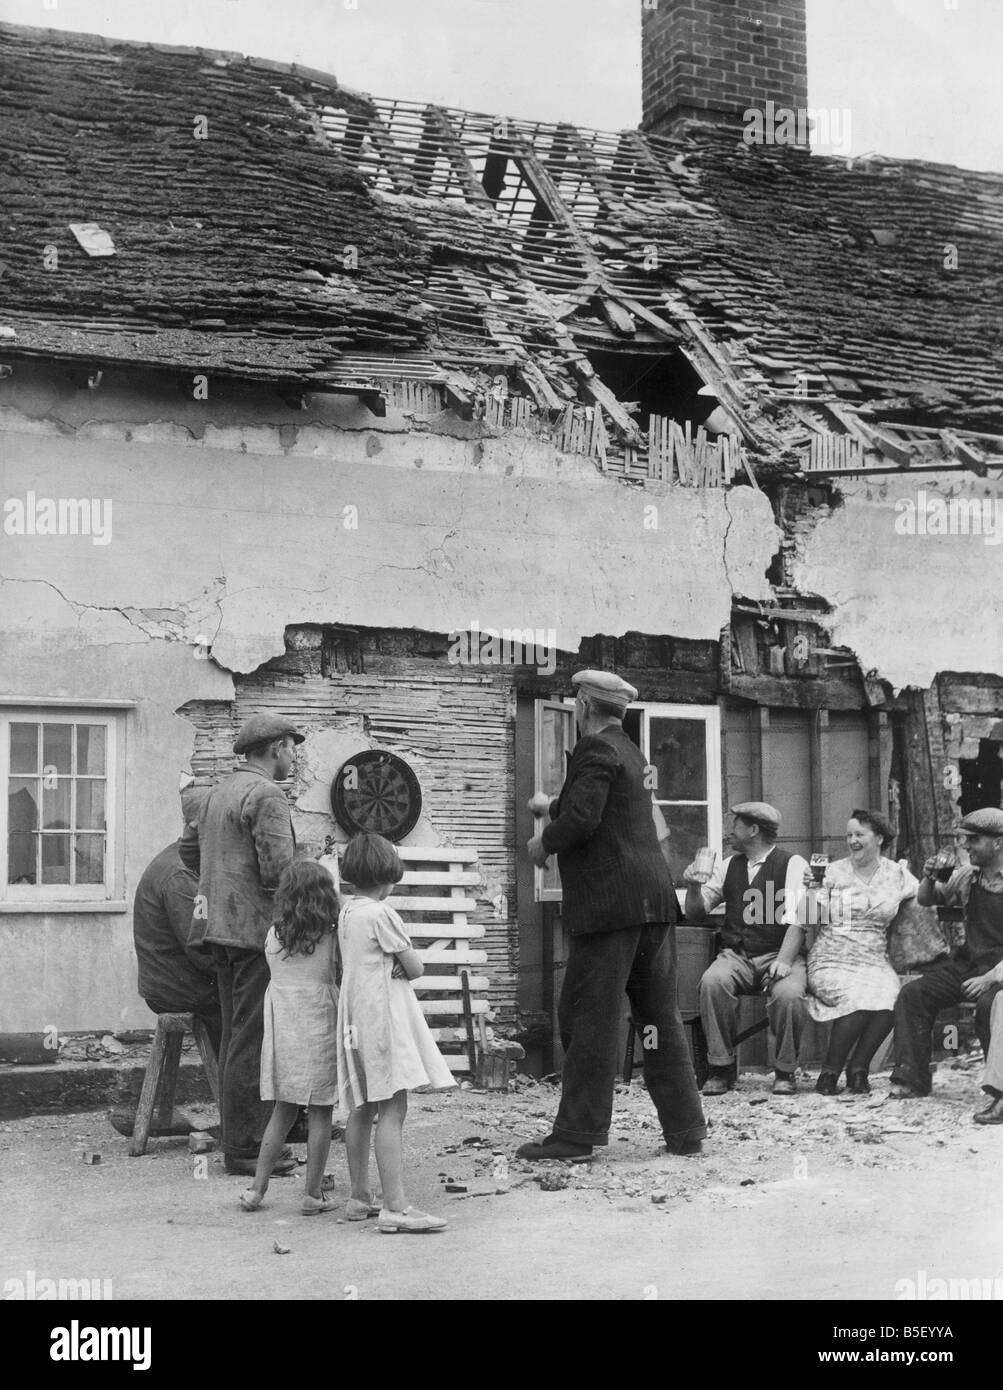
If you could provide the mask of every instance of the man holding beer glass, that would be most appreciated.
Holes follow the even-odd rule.
[[[976,1003],[975,1026],[987,1060],[983,1089],[991,1098],[989,1105],[973,1117],[978,1124],[1003,1124],[1003,1007],[999,1002],[1003,985],[1003,809],[982,808],[963,818],[959,827],[970,862],[951,873],[951,857],[943,852],[926,860],[917,899],[920,906],[963,906],[966,941],[954,948],[951,955],[902,987],[895,1008],[895,1058],[890,1095],[902,1099],[931,1094],[930,1066],[933,1024],[940,1010],[963,1001]]]
[[[768,1018],[775,1045],[776,1067],[773,1094],[796,1094],[794,1075],[805,1012],[806,965],[803,955],[804,931],[799,910],[809,866],[803,857],[780,849],[776,844],[781,818],[779,810],[764,802],[747,802],[731,807],[734,820],[731,838],[737,852],[715,869],[713,851],[703,849],[682,876],[687,888],[683,911],[688,919],[701,919],[723,902],[725,906],[720,953],[700,980],[700,1011],[708,1049],[709,1075],[702,1092],[706,1095],[720,1095],[733,1088],[736,1080],[735,1046],[738,996],[766,990]]]

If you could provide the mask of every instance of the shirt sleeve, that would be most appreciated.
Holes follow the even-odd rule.
[[[413,949],[411,941],[405,929],[403,921],[393,909],[381,904],[372,916],[372,927],[377,943],[386,954],[394,954],[403,950]]]
[[[788,926],[805,922],[805,916],[801,909],[803,900],[807,891],[804,884],[804,876],[809,868],[808,862],[800,855],[795,854],[789,859],[785,880],[784,908],[781,917],[783,925]]]
[[[285,869],[293,862],[295,846],[289,804],[280,789],[273,784],[263,784],[263,791],[252,793],[245,804],[244,817],[254,843],[261,885],[268,891],[274,891]]]
[[[715,865],[707,882],[700,886],[705,913],[710,914],[723,900],[723,885],[728,864],[732,855],[722,860],[719,856],[715,861]]]

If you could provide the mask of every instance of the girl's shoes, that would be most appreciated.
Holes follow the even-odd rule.
[[[336,1210],[336,1204],[329,1201],[323,1191],[321,1197],[317,1199],[305,1193],[300,1212],[305,1216],[328,1213]]]
[[[259,1210],[262,1205],[264,1199],[262,1194],[253,1189],[248,1189],[241,1193],[239,1199],[241,1207],[248,1212],[253,1212]]]
[[[349,1221],[356,1222],[379,1216],[382,1209],[382,1200],[378,1195],[370,1194],[366,1201],[350,1197],[346,1203],[345,1218]]]
[[[860,1095],[867,1095],[871,1094],[867,1072],[861,1071],[848,1071],[846,1077],[847,1084],[846,1089],[849,1094]]]
[[[835,1096],[839,1090],[837,1074],[830,1071],[822,1071],[819,1075],[815,1087],[816,1093],[827,1096]]]
[[[447,1222],[443,1219],[421,1211],[412,1205],[399,1212],[394,1212],[384,1208],[380,1210],[377,1229],[381,1233],[397,1233],[404,1232],[413,1233],[439,1231],[445,1229]]]

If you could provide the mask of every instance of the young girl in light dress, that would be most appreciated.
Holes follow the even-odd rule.
[[[346,1216],[355,1221],[378,1213],[378,1231],[385,1233],[443,1230],[447,1222],[410,1206],[404,1193],[402,1163],[402,1127],[407,1111],[407,1091],[415,1089],[447,1089],[456,1084],[432,1037],[411,983],[423,974],[423,966],[397,913],[385,901],[403,876],[403,866],[393,846],[379,835],[357,835],[347,846],[340,865],[345,897],[337,926],[343,971],[338,1013],[337,1052],[340,1105],[348,1114],[346,1145],[352,1191]],[[369,1157],[374,1121],[376,1161],[382,1186],[382,1207],[377,1204],[369,1188]]]
[[[271,979],[264,999],[264,1032],[261,1053],[260,1098],[276,1102],[261,1142],[254,1183],[239,1199],[246,1211],[259,1210],[268,1188],[270,1173],[302,1106],[307,1106],[308,1126],[306,1186],[301,1211],[307,1216],[336,1210],[321,1188],[332,1137],[332,1111],[337,1098],[337,1048],[336,923],[340,902],[329,870],[313,859],[293,863],[283,874],[276,893],[276,921],[270,929],[264,946]]]

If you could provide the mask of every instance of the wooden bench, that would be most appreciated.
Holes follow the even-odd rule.
[[[194,1035],[214,1099],[218,1100],[218,1059],[204,1024],[190,1013],[165,1013],[158,1016],[129,1148],[130,1157],[145,1154],[156,1108],[158,1126],[167,1130],[172,1119],[183,1040],[186,1032]]]
[[[388,903],[401,915],[427,972],[416,983],[416,991],[428,1023],[450,1069],[456,1073],[476,1074],[478,1046],[483,1053],[490,1033],[486,1026],[488,975],[473,970],[487,964],[487,952],[472,945],[486,933],[483,925],[471,923],[469,917],[478,905],[471,891],[482,879],[475,867],[477,851],[452,847],[397,847],[397,852],[405,866],[405,874]]]

